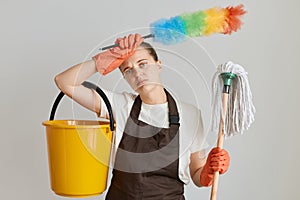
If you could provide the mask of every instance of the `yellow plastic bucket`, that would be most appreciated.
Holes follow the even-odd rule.
[[[102,193],[106,190],[109,165],[111,155],[111,151],[114,135],[113,136],[114,124],[110,103],[104,93],[96,86],[88,82],[84,82],[83,85],[89,88],[96,90],[103,99],[109,111],[111,121],[71,120],[53,120],[56,108],[59,102],[64,95],[62,92],[57,97],[51,111],[50,120],[42,122],[46,129],[47,143],[48,151],[49,169],[51,188],[57,195],[69,197],[88,197],[98,195]]]

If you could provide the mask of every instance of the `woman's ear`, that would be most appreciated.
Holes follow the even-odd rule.
[[[161,60],[160,60],[156,61],[156,62],[160,70],[162,69],[162,64]]]

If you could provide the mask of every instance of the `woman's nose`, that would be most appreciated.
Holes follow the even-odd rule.
[[[142,71],[139,67],[135,67],[133,70],[133,74],[136,78],[137,77],[141,76],[142,72]]]

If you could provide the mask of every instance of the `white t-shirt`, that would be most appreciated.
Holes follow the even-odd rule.
[[[204,149],[208,146],[205,140],[205,137],[203,131],[203,127],[201,113],[199,109],[192,105],[179,101],[173,97],[176,103],[180,119],[179,136],[179,178],[186,184],[188,184],[190,180],[189,170],[190,154]],[[124,129],[136,96],[135,94],[125,92],[121,93],[117,93],[106,90],[102,90],[107,96],[111,104],[116,124],[116,142],[115,148],[118,147],[122,137]],[[169,128],[168,109],[168,103],[152,105],[146,104],[142,102],[141,109],[139,116],[139,120],[156,127],[165,128]],[[108,114],[106,106],[102,99],[101,106],[101,112],[99,117],[107,118]]]

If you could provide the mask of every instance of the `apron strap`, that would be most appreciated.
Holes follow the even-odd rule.
[[[167,99],[169,111],[168,116],[169,114],[169,125],[176,125],[180,126],[179,120],[180,122],[179,114],[177,108],[176,102],[166,89],[164,89],[165,92],[167,96]],[[135,100],[132,109],[130,113],[131,118],[134,119],[138,119],[139,113],[140,115],[140,110],[142,102],[140,96],[141,95],[138,95]]]

